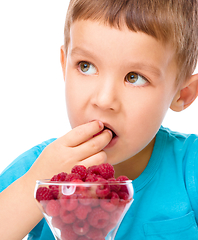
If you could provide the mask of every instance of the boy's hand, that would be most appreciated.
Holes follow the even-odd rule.
[[[79,164],[85,165],[87,167],[93,165],[101,164],[106,161],[106,154],[103,150],[106,145],[111,141],[112,135],[111,130],[106,130],[102,131],[104,127],[103,123],[99,121],[94,121],[86,124],[81,125],[75,128],[65,135],[56,140],[45,148],[41,154],[35,162],[29,171],[32,175],[37,176],[37,179],[50,178],[54,175],[64,171],[65,172],[70,172],[73,166]]]

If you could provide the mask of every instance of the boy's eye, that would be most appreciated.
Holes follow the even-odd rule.
[[[88,62],[84,61],[83,61],[78,64],[79,68],[80,71],[85,74],[88,75],[96,74],[97,72],[97,71],[94,65]]]
[[[127,82],[128,82],[134,85],[135,86],[141,86],[148,82],[144,77],[134,72],[129,72],[126,76],[125,78]]]

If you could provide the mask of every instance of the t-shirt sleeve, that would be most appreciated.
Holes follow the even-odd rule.
[[[0,175],[0,192],[1,192],[16,180],[22,176],[29,170],[32,165],[36,160],[46,146],[55,140],[56,139],[50,139],[30,149],[22,154],[18,157],[9,165],[6,168]]]
[[[186,179],[186,185],[187,191],[189,196],[193,211],[194,211],[197,223],[198,223],[198,137],[191,142],[187,156],[186,165],[186,175],[185,173]]]

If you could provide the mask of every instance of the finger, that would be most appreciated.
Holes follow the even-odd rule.
[[[91,138],[96,134],[103,130],[104,126],[102,122],[97,120],[92,122],[91,122],[78,126],[77,127],[73,129],[65,135],[60,138],[60,142],[61,140],[65,146],[71,147],[75,147]]]
[[[106,162],[107,160],[107,156],[105,152],[103,151],[101,151],[84,160],[80,161],[77,165],[83,165],[87,168],[94,165],[98,165]]]
[[[102,133],[96,136],[81,144],[76,147],[73,148],[73,152],[75,153],[77,159],[86,159],[91,156],[94,155],[99,152],[107,146],[109,142],[110,142],[112,138],[112,134],[110,130],[104,130]]]

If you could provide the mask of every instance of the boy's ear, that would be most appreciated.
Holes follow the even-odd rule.
[[[60,57],[61,67],[62,65],[63,77],[65,81],[65,75],[66,61],[66,57],[65,53],[64,46],[61,46],[60,51]]]
[[[179,89],[172,102],[170,107],[173,111],[177,111],[177,112],[181,111],[185,109],[192,104],[192,103],[196,98],[198,95],[198,74],[194,74],[196,75],[192,75],[190,79],[188,80],[186,84]]]

